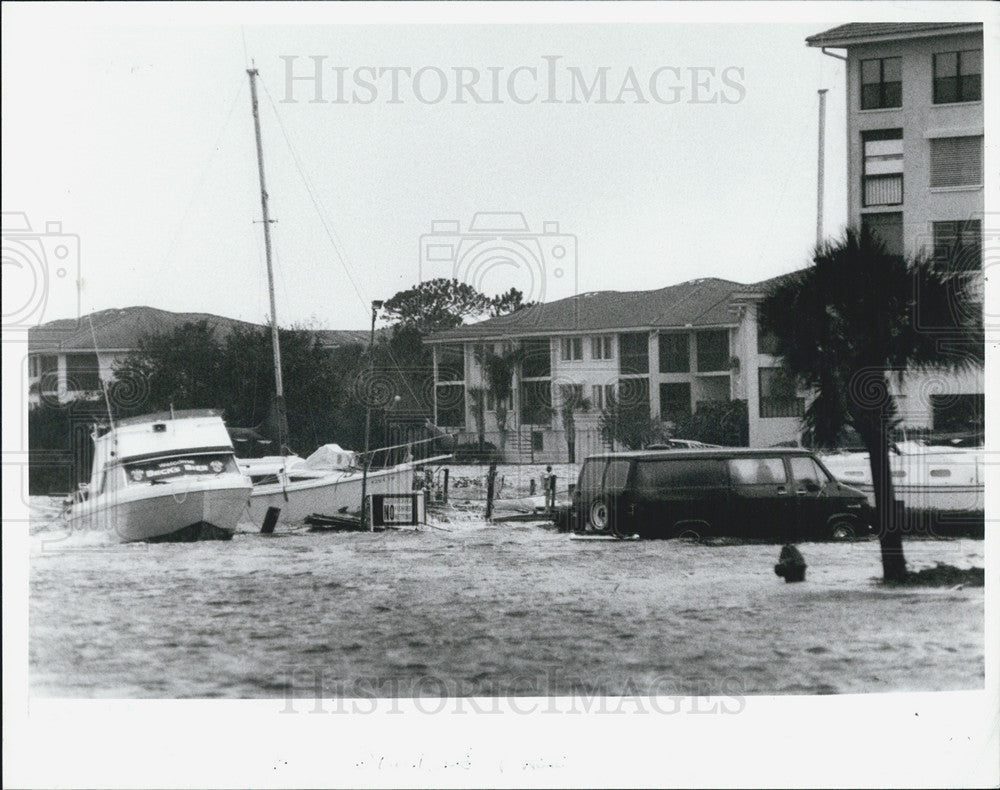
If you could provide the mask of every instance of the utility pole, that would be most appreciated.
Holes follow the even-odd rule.
[[[366,397],[365,436],[362,487],[362,501],[361,505],[362,521],[362,527],[367,526],[369,531],[374,531],[374,524],[373,515],[370,511],[366,511],[367,501],[367,480],[370,463],[370,453],[371,401],[369,393]],[[372,303],[371,328],[369,350],[369,385],[374,380],[374,342],[375,324],[378,310],[382,308],[383,302],[375,299]]]
[[[271,220],[269,216],[268,199],[266,188],[256,82],[258,71],[253,68],[247,70],[250,82],[261,198],[266,260],[271,316],[271,328],[275,370],[277,425],[280,455],[285,455],[288,443],[288,433],[287,418],[283,388],[282,370],[275,297],[270,229]]]
[[[819,116],[818,139],[818,168],[817,191],[817,214],[816,245],[818,249],[823,243],[824,184],[825,156],[825,120],[826,98],[827,89],[819,89]]]

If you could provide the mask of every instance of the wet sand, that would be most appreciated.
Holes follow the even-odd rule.
[[[799,694],[974,689],[984,684],[983,588],[894,590],[881,586],[877,541],[799,545],[810,568],[803,584],[787,584],[773,574],[778,545],[704,545],[685,541],[579,542],[540,524],[485,525],[474,513],[457,513],[419,531],[331,534],[295,530],[270,537],[257,535],[249,524],[228,543],[114,545],[95,535],[75,535],[64,541],[56,528],[33,528],[30,589],[30,685],[33,694],[80,697],[221,697],[400,696],[619,694]],[[957,540],[911,542],[905,549],[912,570],[943,562],[961,567],[984,566],[983,541]]]

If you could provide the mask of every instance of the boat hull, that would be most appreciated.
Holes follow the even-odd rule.
[[[890,455],[890,466],[893,477],[893,486],[896,499],[903,501],[906,507],[914,510],[965,511],[982,511],[984,507],[984,482],[982,453],[974,450],[957,451],[928,449],[920,452],[899,455],[894,453]],[[823,462],[837,479],[866,493],[870,504],[874,505],[875,499],[868,455],[864,453],[822,455]]]
[[[267,484],[255,486],[250,496],[249,519],[256,525],[262,524],[268,508],[275,507],[280,509],[279,521],[285,523],[297,523],[312,515],[334,516],[347,514],[360,515],[362,492],[362,474],[355,472],[344,472],[310,480],[291,482],[283,487],[280,483]],[[367,483],[367,494],[410,494],[413,489],[413,466],[406,465],[389,469],[369,472]]]
[[[183,541],[231,538],[239,521],[244,517],[251,488],[250,483],[212,480],[175,483],[95,497],[74,505],[68,520],[72,531],[108,531],[121,542],[150,541]]]

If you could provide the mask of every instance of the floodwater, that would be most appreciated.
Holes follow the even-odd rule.
[[[795,694],[972,689],[984,687],[983,588],[898,590],[881,586],[877,541],[799,545],[809,566],[805,584],[786,584],[773,573],[778,545],[704,545],[687,541],[579,542],[540,524],[484,524],[474,512],[444,517],[418,531],[370,533],[311,533],[302,528],[261,537],[249,524],[229,542],[117,545],[95,534],[66,535],[42,518],[33,525],[30,580],[30,686],[32,694],[77,697],[203,697],[418,696],[616,694]],[[910,542],[906,556],[914,569],[941,563],[984,567],[983,541],[955,540]]]

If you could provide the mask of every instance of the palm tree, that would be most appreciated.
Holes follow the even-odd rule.
[[[582,396],[579,385],[569,384],[559,384],[559,411],[568,448],[568,459],[570,463],[575,463],[575,450],[576,430],[575,415],[576,411],[589,411],[592,402]]]
[[[903,581],[907,573],[889,463],[890,432],[898,423],[896,403],[888,385],[889,376],[908,370],[972,369],[984,363],[982,307],[972,290],[977,277],[967,255],[956,254],[948,261],[920,256],[910,259],[890,254],[881,240],[867,229],[847,231],[843,239],[819,247],[812,266],[778,281],[760,306],[760,328],[774,335],[777,355],[787,370],[816,395],[804,414],[804,422],[819,446],[832,447],[845,424],[855,429],[869,452],[885,581]],[[976,256],[975,271],[981,266]]]
[[[524,350],[519,347],[510,348],[498,354],[489,346],[479,346],[475,349],[477,361],[482,370],[487,392],[492,396],[495,406],[495,416],[499,437],[499,453],[503,458],[508,430],[508,419],[514,373],[524,357]]]
[[[485,387],[476,386],[468,387],[468,393],[472,402],[472,413],[477,429],[477,446],[479,459],[482,460],[484,454],[485,436],[485,402],[487,391]]]

